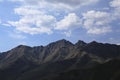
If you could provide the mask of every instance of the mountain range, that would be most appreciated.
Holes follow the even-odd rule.
[[[20,45],[6,52],[1,53],[0,56],[0,79],[3,80],[120,80],[120,45],[105,43],[101,43],[94,41],[87,43],[83,41],[79,40],[78,42],[74,44],[69,41],[68,41],[64,39],[54,42],[51,43],[45,46],[38,46],[32,47],[24,45]]]

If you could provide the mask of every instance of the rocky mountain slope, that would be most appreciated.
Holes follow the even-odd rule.
[[[108,74],[107,76],[109,77],[114,74],[115,80],[116,80],[118,79],[116,77],[120,76],[119,70],[117,73],[116,71],[120,69],[120,68],[116,66],[119,66],[120,60],[119,62],[120,56],[120,46],[113,44],[107,44],[99,43],[95,41],[89,43],[85,43],[85,42],[80,40],[75,44],[72,43],[64,39],[48,44],[47,46],[41,46],[31,47],[23,45],[20,45],[15,48],[11,50],[0,54],[0,79],[5,80],[35,80],[33,79],[40,80],[80,80],[78,79],[85,80],[99,80],[95,77],[102,74],[101,70],[106,70],[107,68],[109,69],[105,72],[108,73],[109,73],[113,67],[113,70],[112,70],[114,73],[110,75]],[[110,78],[102,79],[101,77],[102,80],[114,80],[114,79]],[[87,78],[85,77],[88,76]]]

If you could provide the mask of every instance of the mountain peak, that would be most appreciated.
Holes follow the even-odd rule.
[[[85,43],[84,41],[80,40],[75,44],[73,44],[70,42],[64,39],[58,41],[48,44],[50,45],[44,46],[39,46],[31,47],[24,45],[20,45],[13,49],[7,52],[3,53],[1,53],[0,58],[0,79],[7,80],[28,80],[32,79],[31,80],[36,77],[36,79],[52,80],[54,79],[54,73],[56,78],[56,73],[58,73],[57,75],[57,77],[60,72],[60,75],[64,75],[64,73],[61,74],[61,72],[65,72],[70,70],[75,70],[75,69],[78,71],[78,70],[83,71],[83,75],[77,76],[74,77],[80,78],[81,76],[83,80],[84,71],[87,71],[84,69],[90,69],[87,74],[86,72],[85,75],[88,74],[88,75],[94,72],[93,71],[95,71],[94,68],[96,69],[96,65],[97,66],[102,63],[102,64],[110,60],[118,58],[119,60],[120,58],[120,47],[116,45],[100,43],[95,41],[93,41],[90,43]],[[73,73],[75,72],[72,71],[74,76],[76,73],[78,74],[78,72]],[[117,62],[116,66],[115,69],[119,66]],[[69,78],[65,78],[66,79],[59,79],[61,80],[65,80]],[[109,66],[109,65],[105,68],[107,69]],[[79,79],[76,79],[72,78],[72,79],[77,80]],[[111,71],[112,67],[111,69],[110,67],[110,73]],[[71,71],[69,77],[71,76]],[[88,80],[91,80],[91,78],[89,75],[90,79]],[[89,71],[92,71],[92,72],[89,73]],[[109,64],[111,64],[111,65],[115,62]],[[93,78],[97,80],[97,79],[93,77]],[[80,74],[82,74],[81,71]],[[103,66],[102,69],[104,68]],[[44,79],[47,78],[49,79]],[[107,80],[109,79],[104,79]],[[117,73],[116,71],[115,73]],[[68,73],[67,75],[69,75]],[[86,76],[85,79],[86,80]],[[98,72],[98,69],[97,70]],[[111,77],[111,74],[110,75]],[[116,79],[116,76],[115,77]],[[51,78],[53,79],[50,79]],[[55,79],[56,80],[58,79]]]
[[[95,44],[99,42],[93,41],[89,43]]]
[[[83,42],[85,41],[80,40],[79,39],[77,43],[74,44],[78,47],[83,47],[88,43]]]
[[[64,39],[60,39],[62,40],[59,40],[55,42],[49,44],[48,46],[53,45],[57,45],[61,46],[66,45],[73,45],[73,43],[71,43],[71,42]]]
[[[28,47],[25,45],[19,45],[16,47]]]
[[[83,42],[85,41],[79,40],[78,41],[76,44],[83,45],[88,43]]]
[[[66,39],[62,39],[55,42],[70,42],[66,40]]]
[[[30,46],[24,45],[20,45],[15,48],[32,48]]]
[[[62,39],[56,42],[57,43],[65,45],[72,45],[74,44],[69,41],[64,39]]]
[[[95,46],[96,45],[100,45],[104,43],[100,43],[96,41],[91,41],[93,42],[88,43],[88,45],[94,45]]]

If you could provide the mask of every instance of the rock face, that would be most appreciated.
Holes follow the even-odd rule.
[[[64,39],[48,44],[47,46],[41,46],[31,47],[23,45],[19,45],[19,46],[11,50],[0,54],[0,79],[5,80],[34,80],[35,77],[36,79],[37,80],[60,80],[66,80],[66,78],[72,75],[71,71],[76,72],[77,69],[80,76],[86,77],[82,75],[84,74],[88,74],[87,71],[87,70],[91,70],[93,69],[94,71],[97,70],[95,66],[103,65],[101,64],[106,64],[115,59],[117,59],[119,64],[120,54],[120,46],[112,44],[107,44],[99,43],[95,41],[89,43],[85,43],[85,42],[80,40],[76,43],[74,44]],[[75,79],[73,79],[67,78],[70,80],[78,80],[81,78],[81,80],[85,80],[86,80],[86,79],[81,77],[78,78],[74,78],[75,76],[73,78]],[[65,79],[61,78],[62,79],[58,78],[61,76],[67,76],[66,77]],[[85,70],[86,72],[86,73],[82,71]],[[69,71],[71,74],[68,74]],[[91,79],[87,79],[87,80],[88,80],[92,80]],[[98,80],[96,79],[92,79],[93,80]],[[119,75],[119,73],[116,74]],[[62,74],[64,75],[59,75]],[[86,75],[89,76],[91,75]],[[113,65],[112,67],[114,67]],[[106,70],[106,67],[105,68]],[[65,75],[64,74],[65,72]]]

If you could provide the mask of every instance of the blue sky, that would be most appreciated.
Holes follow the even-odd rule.
[[[32,46],[46,45],[52,42],[62,39],[66,39],[74,43],[75,43],[79,40],[83,40],[86,42],[90,42],[94,40],[105,43],[120,44],[120,0],[90,0],[84,1],[86,0],[0,0],[0,50],[1,52],[6,51],[17,46],[21,44],[25,45]]]

